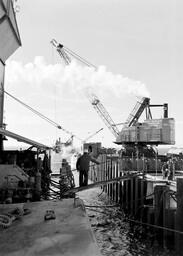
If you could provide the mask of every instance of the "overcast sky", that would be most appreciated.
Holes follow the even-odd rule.
[[[94,0],[35,0],[27,1],[19,0],[20,11],[16,14],[22,43],[22,47],[17,50],[6,63],[6,70],[5,89],[40,112],[52,119],[71,132],[84,139],[100,128],[105,127],[104,131],[93,137],[92,141],[102,141],[104,146],[111,145],[115,138],[106,127],[85,96],[84,91],[90,88],[95,92],[116,123],[124,122],[134,106],[138,96],[150,96],[152,104],[159,104],[167,102],[169,106],[169,117],[174,117],[176,121],[176,141],[177,145],[183,145],[183,118],[182,111],[183,107],[182,94],[183,74],[182,70],[183,62],[183,2],[179,0]],[[7,129],[42,143],[51,144],[60,136],[63,141],[68,139],[69,135],[55,128],[6,96],[5,101],[5,121],[8,125]],[[97,72],[73,61],[70,66],[65,66],[63,61],[49,42],[54,38],[98,67]],[[155,114],[153,118],[160,118],[163,114],[162,110]]]

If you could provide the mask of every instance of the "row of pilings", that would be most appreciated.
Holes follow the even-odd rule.
[[[91,165],[89,178],[94,182],[99,181],[106,181],[115,178],[125,176],[129,179],[107,184],[102,186],[103,191],[106,192],[110,199],[111,199],[118,204],[125,214],[131,225],[136,225],[141,226],[144,231],[152,234],[153,239],[157,241],[162,247],[175,250],[178,255],[183,255],[183,178],[177,176],[176,181],[172,182],[162,179],[159,175],[159,178],[144,174],[137,176],[132,175],[136,170],[131,170],[127,171],[123,169],[123,160],[118,156],[104,154],[99,156],[100,164],[99,166]]]

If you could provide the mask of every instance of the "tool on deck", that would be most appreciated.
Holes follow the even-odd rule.
[[[54,210],[47,210],[45,215],[44,218],[45,221],[53,219],[56,219],[56,216]]]

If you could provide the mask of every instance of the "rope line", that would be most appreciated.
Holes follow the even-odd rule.
[[[169,228],[157,225],[147,223],[136,220],[130,219],[131,218],[126,218],[127,221],[133,222],[138,224],[147,226],[159,229],[168,231],[173,232],[178,234],[183,235],[183,231],[181,231],[174,229]]]

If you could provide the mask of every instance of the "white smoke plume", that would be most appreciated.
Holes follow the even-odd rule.
[[[127,119],[128,113],[132,107],[127,100],[132,96],[149,96],[148,91],[145,85],[140,82],[126,78],[121,75],[116,75],[106,70],[105,66],[100,66],[97,71],[92,68],[82,66],[73,61],[68,67],[62,64],[48,64],[43,57],[35,57],[34,62],[25,64],[15,61],[9,61],[6,63],[5,84],[5,90],[38,111],[56,122],[69,131],[81,138],[87,137],[89,132],[97,130],[103,123],[93,109],[85,95],[86,91],[90,91],[97,95],[106,108],[117,123],[122,122]],[[46,144],[52,144],[56,137],[61,136],[63,141],[68,140],[68,134],[60,130],[54,131],[55,128],[30,111],[29,111],[11,98],[7,96],[5,98],[5,121],[8,125],[8,129]],[[105,137],[103,133],[98,135],[98,140],[103,140],[105,144],[112,143],[113,135],[106,132]],[[97,139],[96,137],[91,139]],[[64,153],[67,155],[67,151]]]
[[[54,91],[56,87],[58,97],[71,98],[76,95],[83,93],[83,91],[90,90],[100,97],[110,96],[111,97],[120,97],[126,94],[132,94],[138,96],[149,96],[148,90],[144,84],[138,81],[135,81],[119,74],[117,75],[110,72],[103,66],[99,66],[98,70],[94,70],[93,68],[80,66],[74,61],[68,66],[64,66],[61,64],[47,64],[43,57],[36,56],[33,63],[23,64],[21,62],[11,61],[7,62],[6,75],[6,83],[10,93],[16,84],[16,91],[20,85],[23,84],[25,89],[27,86],[32,90],[32,94],[45,90],[50,97]]]

